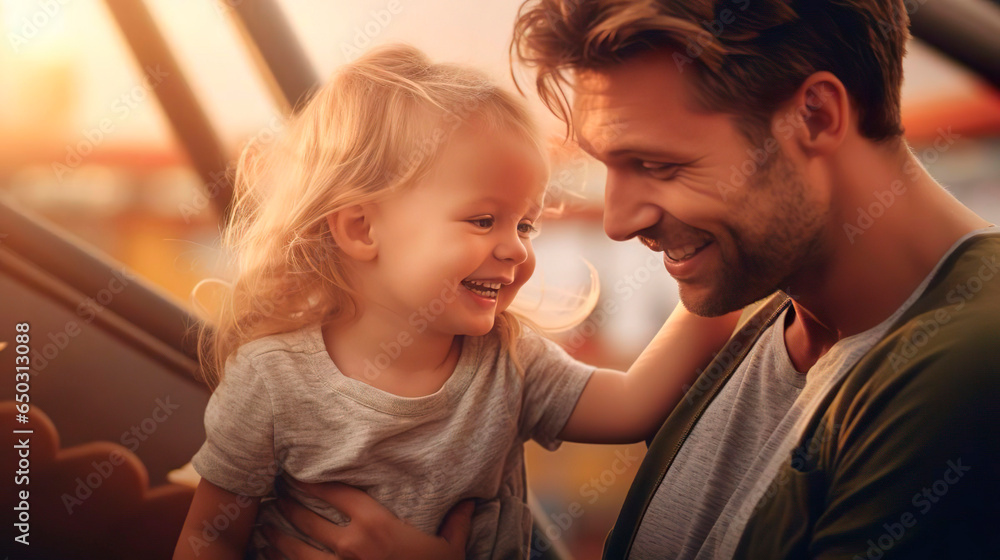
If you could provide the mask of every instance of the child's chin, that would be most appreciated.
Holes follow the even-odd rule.
[[[489,333],[493,328],[495,321],[485,322],[484,322],[468,326],[463,334],[470,336],[483,336]]]

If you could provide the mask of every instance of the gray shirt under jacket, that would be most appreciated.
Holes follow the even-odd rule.
[[[968,238],[997,230],[989,228],[965,235],[953,245],[909,297],[893,314],[871,329],[840,340],[804,374],[796,371],[789,359],[784,334],[790,307],[761,335],[751,351],[698,421],[668,470],[642,518],[629,555],[630,560],[675,559],[732,559],[744,529],[755,508],[773,492],[772,486],[783,482],[775,478],[783,461],[789,456],[810,418],[823,399],[922,294],[937,271],[952,252]]]
[[[342,374],[327,354],[319,325],[294,332],[266,337],[243,345],[227,365],[223,381],[212,395],[205,413],[206,441],[191,462],[199,474],[213,484],[237,494],[263,497],[257,521],[267,518],[294,533],[269,497],[286,488],[310,509],[340,524],[346,520],[338,511],[299,494],[286,484],[274,484],[284,476],[307,482],[338,481],[362,489],[401,518],[428,534],[435,534],[446,513],[458,502],[469,497],[477,501],[467,553],[470,559],[527,557],[532,515],[527,507],[523,444],[529,438],[552,450],[594,368],[574,359],[555,343],[529,331],[518,343],[517,354],[524,371],[523,377],[515,368],[508,349],[494,332],[482,337],[464,337],[458,363],[452,375],[435,394],[414,398],[399,397]],[[252,541],[258,549],[267,543],[257,530]]]

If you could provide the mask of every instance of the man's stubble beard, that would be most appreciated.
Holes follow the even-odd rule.
[[[738,310],[779,290],[788,288],[800,272],[816,264],[824,253],[823,231],[826,225],[828,212],[809,197],[812,192],[810,186],[788,158],[780,150],[750,180],[743,199],[730,205],[731,211],[743,213],[739,220],[725,225],[736,256],[720,251],[722,266],[712,287],[702,296],[696,296],[679,281],[680,298],[687,309],[696,315],[714,317]]]

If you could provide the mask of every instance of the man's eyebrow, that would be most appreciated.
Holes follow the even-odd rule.
[[[576,141],[582,151],[598,159],[605,158],[616,158],[625,155],[633,155],[677,161],[692,159],[694,154],[669,150],[661,146],[652,146],[637,142],[626,141],[618,144],[610,142],[604,152],[600,154],[596,153],[593,146],[587,141],[578,137]]]

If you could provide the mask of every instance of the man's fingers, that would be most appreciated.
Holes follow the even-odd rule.
[[[375,505],[380,505],[364,491],[345,484],[336,482],[324,483],[307,483],[295,480],[292,484],[304,492],[321,499],[349,517],[353,517],[352,513],[369,502]]]
[[[337,550],[336,542],[342,535],[345,529],[310,510],[293,499],[284,497],[278,499],[278,508],[287,520],[303,534],[320,544],[332,550]],[[291,539],[306,546],[310,546],[295,537]],[[276,531],[283,535],[283,531]],[[319,556],[325,558],[329,557]]]
[[[442,523],[439,536],[443,538],[454,548],[460,548],[464,551],[471,529],[471,520],[475,505],[474,501],[470,500],[465,500],[452,508]]]
[[[336,555],[319,550],[295,537],[271,525],[264,525],[263,530],[268,542],[268,547],[265,551],[265,557],[269,560],[325,560],[338,559]]]

